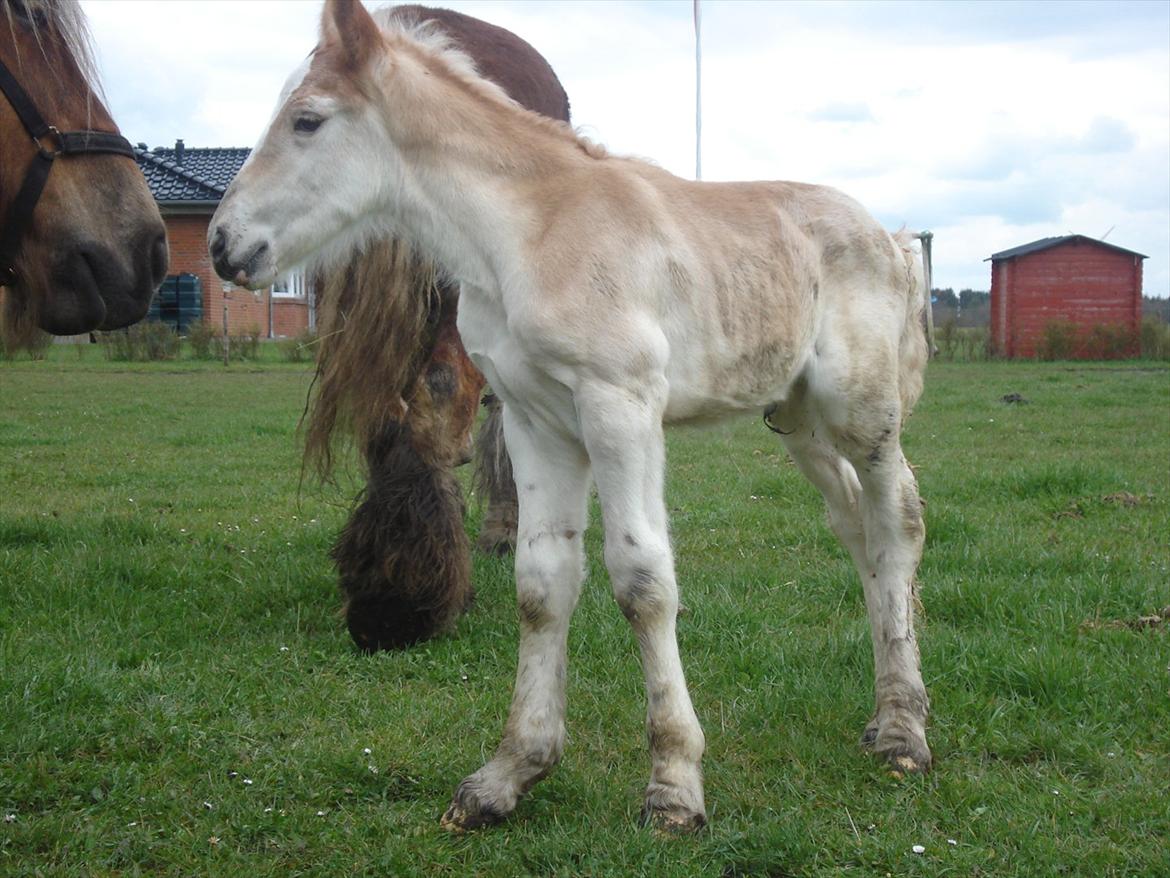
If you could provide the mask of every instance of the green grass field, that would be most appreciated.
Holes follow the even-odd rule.
[[[508,561],[476,557],[477,603],[453,635],[396,655],[359,656],[346,635],[327,552],[357,485],[301,487],[296,428],[311,373],[269,358],[230,367],[190,361],[145,365],[104,362],[97,350],[53,349],[47,361],[0,362],[0,810],[0,875],[480,875],[818,876],[823,875],[1170,875],[1170,625],[1139,622],[1170,603],[1170,369],[1139,364],[934,364],[904,442],[928,504],[919,640],[933,709],[929,733],[937,764],[930,776],[896,781],[856,746],[871,709],[871,654],[860,588],[845,554],[826,528],[821,502],[756,418],[722,428],[671,433],[668,490],[684,605],[679,634],[691,691],[707,736],[708,831],[694,838],[660,839],[636,824],[649,766],[643,731],[644,702],[634,640],[609,594],[595,521],[590,533],[591,575],[570,636],[569,744],[562,764],[500,829],[449,837],[437,824],[456,782],[480,765],[498,741],[512,686],[517,631]],[[1028,404],[1000,402],[1018,392]]]

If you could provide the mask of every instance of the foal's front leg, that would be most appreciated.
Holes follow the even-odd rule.
[[[674,833],[698,830],[706,823],[701,764],[705,741],[688,692],[677,643],[676,622],[679,601],[664,498],[665,449],[661,414],[666,392],[656,395],[654,381],[645,381],[635,396],[624,389],[599,384],[581,389],[577,398],[584,436],[596,480],[605,528],[605,558],[616,600],[635,633],[640,649],[647,696],[646,727],[653,765],[642,812],[644,822]]]
[[[586,525],[590,467],[583,448],[573,440],[537,432],[509,406],[504,413],[504,426],[519,495],[519,517],[515,565],[520,632],[519,660],[514,694],[504,735],[492,759],[460,784],[440,824],[448,830],[463,831],[498,822],[513,811],[519,798],[558,763],[564,747],[566,648],[568,627],[584,578],[583,531]]]

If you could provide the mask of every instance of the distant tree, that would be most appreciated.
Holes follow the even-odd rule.
[[[1142,305],[1142,312],[1143,316],[1150,317],[1163,323],[1170,323],[1170,298],[1160,297],[1143,296]]]
[[[932,290],[932,302],[936,307],[954,309],[959,306],[959,302],[952,288],[940,289],[936,288]]]
[[[990,292],[967,289],[962,289],[959,294],[958,298],[958,302],[960,310],[975,309],[989,307]]]

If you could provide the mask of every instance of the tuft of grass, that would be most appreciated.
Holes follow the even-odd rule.
[[[709,830],[695,838],[662,840],[636,826],[648,761],[642,727],[645,707],[635,643],[608,590],[597,524],[587,534],[591,574],[570,634],[568,748],[563,762],[498,830],[451,838],[437,826],[453,787],[496,746],[511,695],[517,636],[509,560],[475,556],[476,603],[454,634],[397,654],[358,655],[346,636],[327,553],[358,484],[302,489],[295,429],[312,372],[261,344],[257,360],[229,367],[187,359],[156,363],[107,362],[93,349],[0,365],[0,812],[0,875],[663,875],[770,876],[969,875],[1156,875],[1168,872],[1166,790],[1170,704],[1166,698],[1167,626],[1125,624],[1170,605],[1170,369],[1146,364],[935,363],[904,441],[928,504],[919,640],[933,709],[930,734],[938,765],[931,776],[894,781],[855,745],[872,706],[872,659],[860,588],[847,556],[826,529],[821,501],[757,420],[669,433],[668,494],[685,613],[678,628],[690,686],[705,733]]]

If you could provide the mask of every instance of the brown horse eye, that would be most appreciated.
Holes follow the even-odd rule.
[[[313,133],[319,128],[323,120],[318,118],[306,117],[300,117],[294,121],[294,131],[300,133]]]

